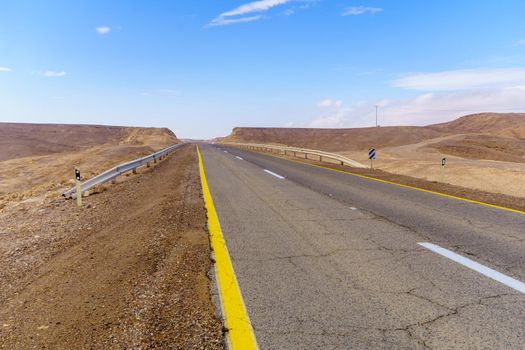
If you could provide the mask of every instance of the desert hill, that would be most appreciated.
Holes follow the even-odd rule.
[[[73,167],[80,166],[84,180],[115,165],[150,153],[173,144],[180,142],[172,131],[166,128],[152,128],[88,125],[40,124],[8,123],[0,123],[0,210],[3,202],[14,200],[24,199],[46,193],[49,198],[55,196],[66,187],[71,186]]]
[[[413,126],[396,126],[360,128],[330,129],[296,128],[234,128],[231,134],[220,142],[238,142],[269,143],[317,149],[334,152],[341,152],[365,150],[371,147],[375,147],[379,149],[416,144],[425,142],[425,147],[436,148],[442,153],[460,156],[470,156],[480,159],[506,160],[511,161],[525,162],[525,114],[513,113],[504,114],[492,113],[484,113],[465,116],[449,122],[419,127]]]
[[[521,139],[525,139],[525,113],[482,113],[464,116],[449,122],[431,125],[425,127],[443,132],[462,133],[462,134],[471,133],[489,134],[495,136]]]
[[[44,155],[53,153],[74,151],[103,144],[124,144],[149,146],[153,149],[159,149],[168,145],[178,142],[177,138],[169,129],[161,128],[146,128],[113,126],[87,125],[43,124],[9,123],[0,123],[0,161],[23,157]]]
[[[219,142],[240,142],[277,144],[324,150],[341,154],[365,164],[368,162],[367,155],[368,148],[376,147],[378,157],[375,161],[375,167],[393,173],[416,177],[434,181],[439,178],[441,158],[447,157],[447,173],[445,182],[471,188],[523,197],[525,196],[525,113],[482,113],[464,116],[449,122],[419,127],[411,126],[402,126],[336,129],[280,128],[234,128],[231,134]]]
[[[412,127],[394,126],[377,128],[373,127],[367,128],[327,129],[299,128],[234,128],[231,135],[224,138],[221,142],[243,142],[262,143],[281,144],[291,146],[325,150],[335,152],[347,150],[357,150],[366,149],[373,145],[390,146],[394,146],[417,143],[429,139],[441,136],[442,132],[422,127]]]

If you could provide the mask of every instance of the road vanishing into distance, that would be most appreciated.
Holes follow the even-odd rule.
[[[200,147],[210,190],[238,282],[260,349],[438,348],[521,349],[525,347],[525,231],[525,215],[358,177],[352,175],[230,147],[209,145]]]

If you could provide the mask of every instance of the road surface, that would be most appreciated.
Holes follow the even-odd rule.
[[[329,170],[289,161],[262,154],[219,146],[203,146],[201,150],[210,189],[248,313],[261,349],[446,348],[477,348],[520,349],[525,347],[525,295],[520,289],[525,278],[525,215],[514,213],[369,180]]]

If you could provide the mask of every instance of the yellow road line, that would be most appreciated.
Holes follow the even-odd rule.
[[[485,206],[498,209],[516,213],[525,215],[525,212],[520,210],[505,207],[487,203],[466,198],[447,194],[421,188],[380,179],[347,171],[332,168],[319,165],[291,159],[281,157],[271,154],[263,153],[270,156],[281,159],[296,163],[303,164],[342,173],[358,177],[389,184],[397,186],[441,196]]]
[[[210,243],[214,254],[216,279],[218,287],[225,326],[228,330],[226,337],[231,350],[247,350],[258,349],[255,337],[232,265],[226,244],[220,226],[206,179],[202,158],[197,145],[197,151],[199,162],[199,166],[203,195],[208,218],[208,228],[210,236]]]

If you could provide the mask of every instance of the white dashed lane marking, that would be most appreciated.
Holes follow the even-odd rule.
[[[280,179],[285,179],[285,177],[275,173],[269,170],[265,169],[264,170],[264,171]]]
[[[499,282],[520,292],[525,294],[525,283],[510,277],[492,269],[462,256],[451,251],[434,244],[426,242],[419,242],[418,244],[436,253],[454,261],[479,273],[483,275]]]

